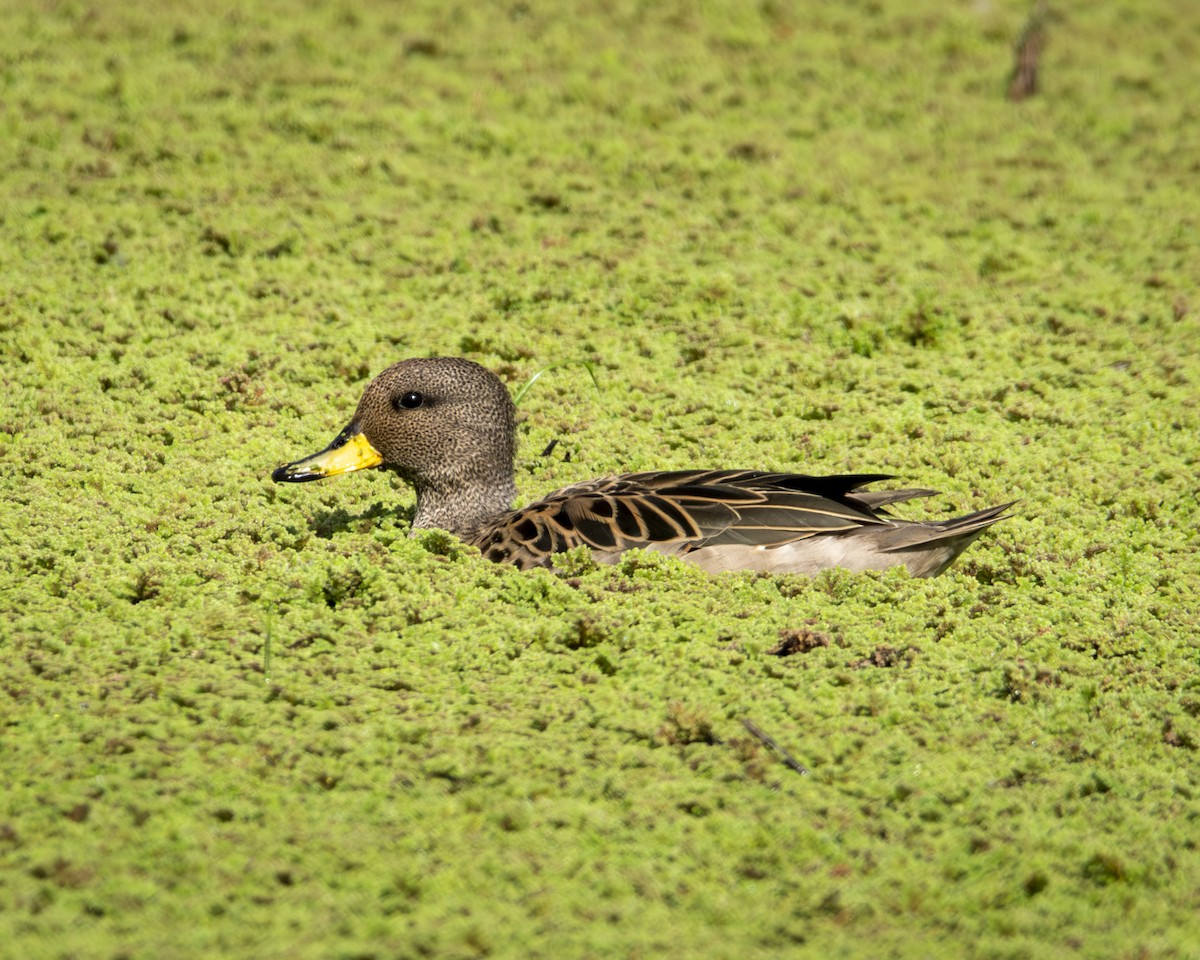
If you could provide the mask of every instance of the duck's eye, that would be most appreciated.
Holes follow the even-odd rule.
[[[409,409],[414,409],[421,406],[424,401],[423,395],[420,392],[410,391],[401,396],[397,401],[398,406]]]

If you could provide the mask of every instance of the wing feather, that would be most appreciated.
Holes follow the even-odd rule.
[[[629,474],[572,485],[498,520],[473,539],[490,559],[511,561],[523,567],[549,565],[553,554],[584,544],[606,554],[641,547],[680,552],[730,544],[772,547],[816,535],[890,524],[874,508],[905,498],[887,493],[854,493],[862,485],[891,477],[875,474],[816,477],[806,475],[732,470],[716,471],[696,470]],[[915,496],[925,491],[900,491]]]

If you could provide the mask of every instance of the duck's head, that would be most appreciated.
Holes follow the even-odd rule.
[[[512,467],[515,450],[515,409],[508,392],[496,376],[478,364],[459,358],[423,358],[404,360],[384,370],[365,389],[352,420],[325,449],[309,457],[278,467],[271,476],[277,482],[304,482],[380,465],[394,470],[417,489],[418,505],[414,526],[437,526],[457,531],[480,521],[484,514],[506,510],[514,494]]]

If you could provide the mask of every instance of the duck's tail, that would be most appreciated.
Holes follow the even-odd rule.
[[[904,561],[913,576],[936,576],[944,571],[982,532],[993,524],[1010,516],[1004,512],[1019,501],[1013,501],[942,521],[908,522],[898,521],[887,533],[879,535],[879,547],[883,552],[906,555]]]

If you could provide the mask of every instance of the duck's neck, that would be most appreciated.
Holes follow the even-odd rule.
[[[509,510],[517,491],[511,473],[504,477],[493,477],[487,480],[462,480],[450,483],[424,482],[416,487],[417,501],[412,530],[432,528],[446,530],[468,541],[484,526]]]

